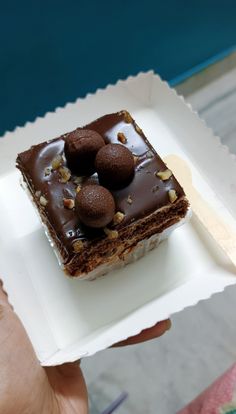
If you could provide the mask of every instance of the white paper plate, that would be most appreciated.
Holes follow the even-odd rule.
[[[32,145],[60,135],[88,122],[104,114],[124,109],[130,112],[160,155],[177,154],[186,160],[191,167],[195,186],[205,198],[232,227],[236,229],[236,166],[235,159],[183,100],[153,73],[149,72],[116,84],[76,102],[38,119],[34,122],[5,135],[0,141],[1,162],[0,167],[0,272],[10,300],[28,332],[39,359],[43,365],[55,365],[90,355],[134,334],[175,313],[204,299],[236,282],[235,270],[209,236],[194,219],[177,230],[155,250],[139,261],[93,282],[72,280],[64,276],[50,247],[35,211],[19,183],[19,174],[15,167],[16,154]]]

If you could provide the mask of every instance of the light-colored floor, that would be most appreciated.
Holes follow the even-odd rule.
[[[173,316],[172,320],[173,324],[171,331],[161,338],[144,344],[123,349],[107,350],[83,361],[82,365],[89,388],[92,404],[91,414],[101,413],[105,407],[123,391],[127,391],[130,395],[116,412],[118,414],[174,414],[207,386],[236,360],[236,314],[235,310],[236,296],[236,287],[230,287],[220,294],[213,296],[210,300],[201,302],[196,306]],[[231,151],[236,154],[236,68],[230,72],[187,97],[188,100],[217,135],[221,136],[223,143],[229,146]]]

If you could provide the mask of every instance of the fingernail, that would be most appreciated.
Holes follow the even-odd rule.
[[[170,319],[169,318],[166,322],[166,331],[170,330],[172,325],[172,323]]]

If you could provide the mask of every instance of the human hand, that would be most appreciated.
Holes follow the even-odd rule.
[[[0,370],[1,374],[0,389],[0,413],[9,414],[88,414],[88,400],[87,389],[79,363],[68,363],[60,366],[44,368],[40,366],[28,337],[20,321],[8,303],[7,296],[0,287]],[[122,346],[134,344],[158,337],[165,333],[170,327],[170,320],[163,321],[133,337],[121,342],[114,346]]]

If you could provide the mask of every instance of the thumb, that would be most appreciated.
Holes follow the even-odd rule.
[[[45,367],[45,371],[48,377],[49,382],[52,388],[56,394],[59,402],[60,407],[62,408],[62,412],[66,412],[64,404],[68,404],[74,408],[74,412],[78,412],[82,414],[88,414],[88,397],[86,385],[80,366],[78,362],[73,363],[66,363],[59,366],[51,367]]]
[[[8,297],[6,291],[4,289],[2,280],[0,278],[0,305],[9,306],[10,306],[8,301]]]
[[[12,307],[8,301],[8,296],[6,291],[4,289],[3,282],[0,278],[0,305],[6,307],[6,308],[10,308],[12,311]]]
[[[15,316],[10,305],[8,301],[8,298],[6,293],[3,289],[3,284],[1,280],[0,281],[0,338],[1,354],[2,352],[2,346],[7,349],[9,340],[11,334],[15,328]]]

